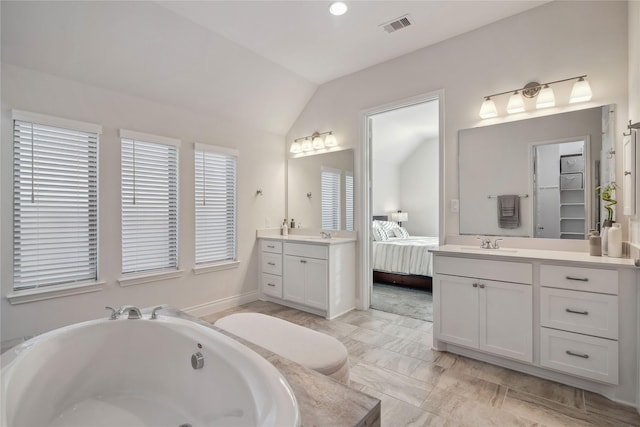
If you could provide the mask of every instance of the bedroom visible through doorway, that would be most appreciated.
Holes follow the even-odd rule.
[[[440,147],[439,132],[439,101],[437,98],[374,114],[369,117],[371,168],[371,198],[370,203],[371,221],[371,308],[432,322],[432,297],[431,293],[432,259],[429,249],[438,246],[439,226],[439,151]]]

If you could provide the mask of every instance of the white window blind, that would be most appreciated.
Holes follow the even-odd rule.
[[[346,230],[350,231],[354,231],[354,188],[353,173],[348,171],[345,177],[345,202],[346,220],[345,218],[346,226]]]
[[[341,171],[329,168],[322,167],[321,172],[321,205],[322,229],[340,230],[340,183]]]
[[[98,240],[97,224],[98,196],[97,167],[99,126],[77,122],[82,131],[27,121],[31,117],[41,119],[45,116],[14,111],[13,204],[13,250],[14,290],[30,289],[53,285],[70,284],[97,280]],[[62,119],[50,118],[50,122],[70,124],[75,122]]]
[[[237,200],[237,151],[225,149],[199,144],[195,145],[195,192],[196,250],[195,263],[199,264],[216,262],[233,261],[237,260],[237,228],[236,224]]]
[[[121,130],[122,155],[121,165],[122,233],[122,273],[147,272],[157,270],[178,268],[178,154],[179,140],[175,144],[148,142],[155,137]]]

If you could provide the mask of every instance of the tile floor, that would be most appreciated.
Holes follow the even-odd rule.
[[[350,312],[332,321],[300,311],[268,302],[258,301],[206,317],[206,321],[212,322],[225,315],[235,312],[258,312],[271,315],[332,335],[344,343],[349,352],[351,371],[351,386],[380,399],[382,403],[382,425],[386,427],[409,426],[640,426],[640,417],[635,409],[614,403],[596,394],[452,354],[431,350],[432,323],[375,310]]]

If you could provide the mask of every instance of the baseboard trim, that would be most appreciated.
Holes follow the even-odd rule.
[[[181,310],[191,315],[197,317],[202,317],[245,304],[259,300],[258,299],[258,290],[250,292],[200,304],[190,307],[184,308]]]

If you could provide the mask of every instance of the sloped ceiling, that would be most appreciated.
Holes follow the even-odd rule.
[[[187,1],[174,2],[126,1],[1,1],[1,57],[3,62],[201,113],[211,114],[257,128],[284,135],[312,96],[319,84],[382,62],[537,6],[547,1],[350,1],[348,14],[337,18],[326,13],[330,1]],[[414,25],[391,34],[385,33],[378,25],[407,13],[411,15]]]
[[[152,2],[13,2],[1,1],[2,62],[40,71],[66,78],[198,112],[226,117],[239,123],[280,134],[285,133],[318,87],[306,79],[263,57]]]

